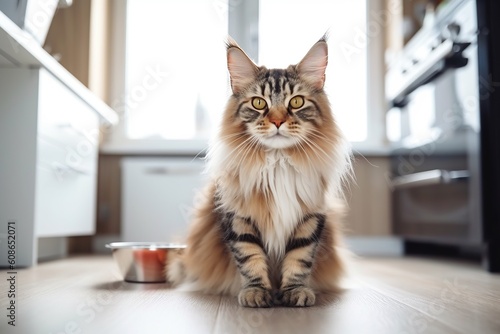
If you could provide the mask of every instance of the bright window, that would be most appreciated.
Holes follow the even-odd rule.
[[[227,36],[227,5],[224,1],[191,0],[187,1],[165,0],[127,0],[126,75],[125,101],[126,117],[125,123],[127,136],[132,139],[186,139],[209,136],[209,132],[214,128],[214,123],[223,110],[227,97],[228,82],[224,41]]]
[[[216,129],[228,96],[228,79],[224,41],[228,34],[228,15],[249,15],[244,11],[237,10],[244,2],[228,0],[127,0],[125,100],[126,118],[124,123],[126,136],[131,139],[178,139],[207,138]],[[366,37],[366,0],[338,0],[333,1],[315,0],[260,0],[258,37],[259,43],[258,63],[270,67],[283,67],[299,61],[313,44],[328,30],[329,34],[329,62],[325,89],[341,127],[351,141],[361,142],[367,139],[367,74]]]
[[[259,63],[271,67],[285,67],[292,63],[298,63],[313,44],[328,30],[329,34],[329,63],[327,68],[325,89],[329,97],[333,111],[338,119],[340,126],[350,140],[358,142],[366,140],[367,136],[367,67],[366,48],[359,39],[366,38],[366,0],[333,1],[315,0],[260,0],[259,27]]]

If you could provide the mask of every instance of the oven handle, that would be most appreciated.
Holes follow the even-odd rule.
[[[390,183],[392,190],[406,188],[426,186],[430,185],[445,184],[466,180],[470,178],[470,173],[466,170],[458,170],[456,171],[440,170],[437,169],[428,171],[415,173],[408,175],[401,176],[393,178]]]
[[[408,95],[420,87],[435,80],[449,69],[454,69],[463,67],[467,65],[468,59],[463,56],[463,51],[472,44],[468,42],[454,42],[450,40],[445,40],[428,56],[426,60],[418,65],[414,65],[418,68],[412,75],[407,78],[393,96],[394,96],[391,101],[392,107],[401,108],[405,106],[408,102]]]

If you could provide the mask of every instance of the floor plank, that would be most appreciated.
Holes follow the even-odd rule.
[[[441,322],[461,333],[500,333],[500,278],[483,271],[476,265],[462,262],[447,262],[426,259],[406,258],[405,261],[390,259],[374,261],[364,261],[362,266],[357,266],[357,272],[354,276],[368,286],[390,297],[418,310],[431,318],[430,322],[421,322],[420,326],[424,329],[435,322]]]
[[[110,255],[74,258],[44,263],[33,268],[19,270],[17,277],[17,315],[15,328],[8,326],[5,315],[1,313],[0,333],[171,333],[312,333],[399,333],[500,333],[500,276],[486,273],[477,265],[415,258],[369,259],[355,259],[352,263],[352,272],[342,293],[334,296],[319,296],[316,307],[299,309],[285,308],[257,309],[241,308],[234,298],[199,294],[172,290],[165,284],[138,284],[122,282]],[[6,271],[0,271],[0,304],[4,314],[8,301],[7,292]]]
[[[216,333],[418,333],[413,330],[414,323],[404,319],[417,319],[423,321],[431,321],[428,317],[409,307],[371,289],[362,287],[355,287],[343,292],[340,296],[327,298],[320,306],[304,309],[277,308],[269,309],[248,309],[239,307],[234,299],[224,298],[220,313],[217,320]],[[428,333],[453,333],[452,329],[438,322]]]

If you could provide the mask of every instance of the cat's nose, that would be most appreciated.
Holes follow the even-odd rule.
[[[270,122],[274,124],[277,128],[281,128],[280,127],[284,122],[285,124],[285,120],[281,119],[270,119]]]

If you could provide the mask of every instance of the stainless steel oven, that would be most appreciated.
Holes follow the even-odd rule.
[[[391,65],[386,77],[386,95],[391,106],[387,114],[387,129],[392,148],[393,227],[395,233],[401,236],[408,242],[426,242],[479,250],[482,242],[480,138],[480,91],[481,79],[478,73],[478,49],[477,40],[478,30],[476,1],[470,0],[451,1],[439,14],[433,27],[428,27],[418,32],[406,46],[397,61]]]

